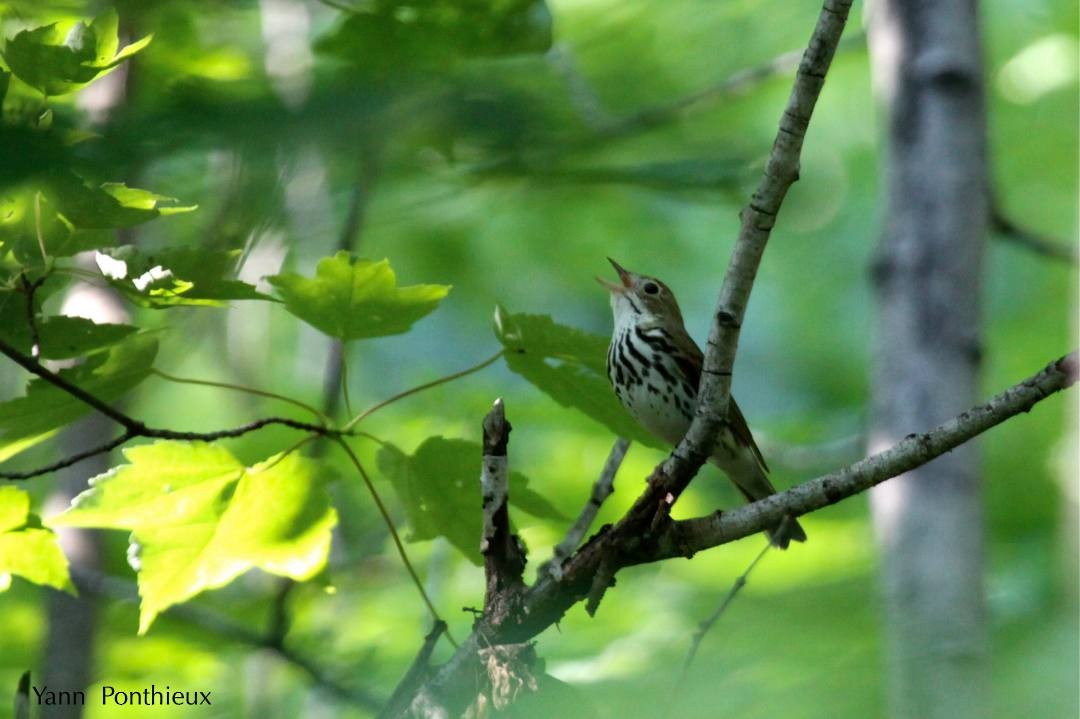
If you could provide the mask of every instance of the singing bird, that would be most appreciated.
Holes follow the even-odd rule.
[[[614,326],[607,357],[608,376],[616,395],[636,421],[652,434],[674,446],[684,437],[692,420],[703,363],[702,351],[686,331],[680,308],[670,288],[658,279],[633,273],[608,258],[618,274],[620,285],[597,278],[610,292]],[[735,400],[731,397],[722,436],[710,460],[724,472],[749,502],[777,493],[767,476],[767,465]],[[806,541],[806,535],[796,520],[787,518],[767,531],[773,545],[786,549],[791,541]]]

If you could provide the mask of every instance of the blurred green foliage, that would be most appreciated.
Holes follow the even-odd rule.
[[[49,276],[32,297],[43,358],[87,357],[64,373],[153,426],[209,431],[292,410],[269,398],[162,380],[148,370],[265,388],[320,407],[330,344],[315,328],[344,339],[390,334],[386,326],[353,328],[364,299],[325,291],[323,263],[373,269],[358,257],[389,258],[399,275],[430,289],[397,334],[346,346],[350,395],[357,407],[459,370],[504,347],[504,363],[389,405],[359,426],[377,441],[349,440],[389,505],[429,594],[460,638],[484,592],[475,554],[479,423],[494,397],[503,396],[512,423],[513,513],[536,569],[584,502],[623,416],[604,386],[601,357],[611,320],[605,294],[593,282],[609,255],[666,280],[676,291],[693,334],[703,337],[742,205],[762,166],[790,80],[783,68],[742,83],[725,82],[804,45],[817,2],[550,0],[305,3],[297,0],[102,3],[0,1],[4,44],[0,75],[0,336],[26,351],[35,342],[23,321],[30,283]],[[573,706],[581,716],[883,717],[874,547],[862,498],[808,516],[808,544],[768,556],[705,643],[680,692],[673,685],[692,633],[760,548],[757,537],[682,561],[626,571],[593,619],[577,607],[536,646],[555,682],[533,713]],[[878,127],[865,50],[855,41],[839,54],[812,122],[801,166],[762,265],[740,343],[734,388],[755,432],[775,444],[812,444],[863,432],[874,312],[868,272],[880,218]],[[1077,715],[1076,401],[1058,396],[982,438],[987,506],[995,717]],[[1065,243],[1075,235],[1077,184],[1077,7],[1063,0],[983,5],[995,195],[1010,218]],[[386,697],[411,660],[430,621],[357,474],[342,454],[304,448],[316,475],[282,492],[329,492],[339,522],[327,560],[326,581],[299,585],[289,596],[289,645],[318,657],[332,677]],[[164,612],[141,637],[138,605],[104,602],[94,681],[137,689],[153,683],[212,689],[222,715],[300,716],[334,700],[309,693],[309,676],[177,612]],[[1074,344],[1076,271],[1002,240],[986,247],[984,389],[988,394],[1032,372]],[[39,467],[61,457],[59,442],[42,442],[86,410],[36,379],[22,399],[22,374],[0,362],[0,440],[6,469]],[[12,688],[28,666],[41,676],[47,591],[18,579],[0,597],[0,687]],[[273,621],[276,580],[252,571],[191,601],[257,633]],[[118,291],[138,332],[57,318],[70,290],[89,281]],[[55,548],[54,537],[36,521],[57,481],[43,477],[19,488],[23,519],[0,524],[0,577],[13,570],[10,537],[30,532]],[[296,432],[278,426],[221,443],[243,483],[251,468],[296,442]],[[611,521],[630,504],[661,451],[635,442],[598,522]],[[705,513],[742,501],[708,468],[675,509],[678,517]],[[151,613],[265,562],[248,551],[230,571],[154,595]],[[123,533],[106,533],[102,571],[134,582]],[[198,510],[221,521],[238,495],[227,492]],[[779,487],[809,476],[774,465]],[[492,314],[500,303],[530,315],[504,313],[493,339]],[[37,582],[66,587],[55,563]],[[96,248],[96,263],[65,258]],[[91,718],[121,713],[91,704]],[[342,717],[366,713],[334,702]]]

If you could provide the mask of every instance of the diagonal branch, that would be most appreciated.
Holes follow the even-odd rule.
[[[720,430],[727,415],[734,361],[741,326],[761,258],[788,189],[798,179],[801,150],[809,122],[846,22],[852,0],[825,0],[807,49],[800,64],[762,179],[748,204],[741,213],[741,226],[725,275],[708,337],[695,417],[684,441],[680,444],[663,470],[670,480],[666,489],[676,498],[707,458],[721,435]]]
[[[1015,415],[1030,411],[1035,404],[1053,394],[1076,384],[1080,359],[1075,351],[1047,365],[1035,375],[925,433],[910,435],[889,449],[829,474],[732,511],[694,519],[672,522],[650,551],[640,558],[649,562],[676,556],[685,556],[753,534],[788,515],[796,517],[836,503],[891,478],[909,471],[955,448]]]
[[[763,531],[786,516],[798,516],[835,503],[924,464],[1018,414],[1030,411],[1038,402],[1076,383],[1080,360],[1076,351],[1049,364],[1044,370],[924,434],[913,434],[888,450],[787,491],[725,513],[681,521],[670,521],[656,534],[620,535],[615,527],[597,535],[571,558],[560,581],[543,575],[527,591],[520,611],[499,624],[484,616],[451,659],[415,691],[411,709],[425,708],[414,714],[400,713],[396,716],[450,716],[458,714],[477,685],[477,651],[487,645],[524,643],[561,619],[565,612],[588,595],[602,566],[617,571],[626,566],[683,557]]]
[[[62,390],[123,427],[126,431],[115,439],[98,446],[73,455],[45,467],[21,472],[0,472],[0,479],[23,480],[42,475],[74,464],[87,458],[108,452],[137,437],[194,441],[210,441],[238,437],[271,425],[280,425],[322,436],[335,437],[343,435],[346,431],[283,417],[273,417],[263,418],[237,427],[207,432],[191,432],[149,427],[143,422],[120,411],[59,375],[31,357],[24,354],[0,338],[0,352],[31,373]]]
[[[549,574],[556,580],[561,578],[563,565],[578,547],[591,526],[603,503],[612,494],[614,479],[629,447],[630,441],[621,437],[616,439],[603,468],[600,476],[594,484],[588,501],[577,519],[561,542],[554,548],[552,558],[538,569],[538,575]]]
[[[447,629],[446,623],[440,620],[436,620],[431,630],[425,637],[422,645],[415,658],[384,707],[378,714],[377,719],[384,719],[394,716],[405,708],[404,702],[410,697],[412,692],[421,684],[431,670],[430,660],[440,637]]]

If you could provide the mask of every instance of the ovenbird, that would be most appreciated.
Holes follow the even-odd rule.
[[[598,279],[610,292],[615,326],[607,357],[608,376],[618,398],[631,415],[649,432],[674,446],[684,437],[692,420],[703,363],[702,351],[686,331],[679,306],[671,290],[658,279],[630,272],[608,257],[618,274],[620,285]],[[777,493],[767,476],[767,465],[738,406],[732,397],[722,436],[710,460],[724,472],[749,502]],[[791,540],[805,541],[807,535],[793,517],[767,530],[772,544],[785,549]]]

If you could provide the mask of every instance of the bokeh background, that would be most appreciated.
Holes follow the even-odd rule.
[[[154,33],[153,43],[124,67],[80,93],[51,99],[54,126],[98,135],[57,162],[199,204],[199,211],[153,221],[119,238],[149,248],[184,245],[245,249],[248,282],[284,268],[310,275],[317,261],[344,246],[365,258],[390,258],[402,281],[453,284],[448,300],[407,335],[353,344],[348,351],[350,399],[357,407],[476,363],[499,349],[491,324],[496,302],[604,335],[611,329],[606,295],[592,277],[610,273],[605,256],[666,281],[678,293],[691,334],[702,339],[737,226],[737,212],[757,180],[791,82],[791,51],[802,50],[819,7],[815,0],[459,2],[361,2],[365,23],[329,1],[114,2],[128,40]],[[593,619],[578,606],[537,641],[547,672],[563,682],[561,717],[884,717],[884,687],[876,561],[866,499],[859,497],[805,518],[810,541],[786,553],[770,552],[705,642],[683,685],[675,682],[692,635],[764,543],[758,536],[684,560],[626,570]],[[783,488],[862,456],[875,311],[869,269],[881,228],[880,135],[858,5],[810,126],[799,180],[786,201],[755,286],[736,362],[735,392]],[[1078,668],[1075,395],[1050,399],[981,438],[987,507],[994,716],[1076,717]],[[990,0],[981,7],[995,195],[1002,216],[1066,246],[1074,245],[1077,210],[1077,5],[1066,0]],[[326,455],[341,519],[328,579],[292,590],[290,641],[338,680],[388,697],[430,624],[371,502],[349,468]],[[166,685],[214,690],[213,716],[368,716],[318,690],[298,668],[189,616],[166,615],[142,638],[133,602],[99,598],[94,687]],[[511,465],[568,518],[579,510],[614,438],[603,426],[555,403],[498,362],[481,372],[402,401],[372,418],[365,429],[410,451],[431,435],[478,439],[480,421],[495,396],[503,396],[513,426]],[[320,403],[332,344],[275,305],[239,302],[226,309],[136,310],[138,325],[162,327],[158,368],[174,374],[254,385]],[[990,394],[1030,374],[1075,343],[1076,268],[996,234],[987,240],[984,393]],[[274,405],[248,397],[150,379],[128,400],[127,409],[155,425],[213,430],[276,411]],[[16,580],[0,603],[0,697],[24,670],[46,664],[47,590]],[[460,639],[482,599],[483,573],[442,539],[408,545],[434,600]],[[191,604],[253,631],[267,623],[278,583],[255,572]],[[50,22],[93,17],[105,3],[0,1],[3,36]],[[599,520],[611,521],[631,503],[661,452],[634,445]],[[709,467],[678,505],[677,515],[697,515],[742,501]],[[516,514],[536,568],[568,525]],[[131,582],[122,532],[104,534],[101,572]],[[292,436],[272,429],[229,443],[241,457],[257,460]],[[13,82],[5,114],[34,106],[34,92]],[[407,535],[404,514],[385,476],[375,480]],[[42,160],[17,149],[0,160],[15,170]],[[46,507],[56,480],[30,483],[38,507]],[[19,393],[19,374],[0,365],[5,398]],[[32,450],[26,466],[58,456],[55,443]],[[357,444],[362,459],[374,468],[376,444]],[[89,703],[90,718],[129,714]],[[185,710],[159,709],[152,716],[186,716]]]

